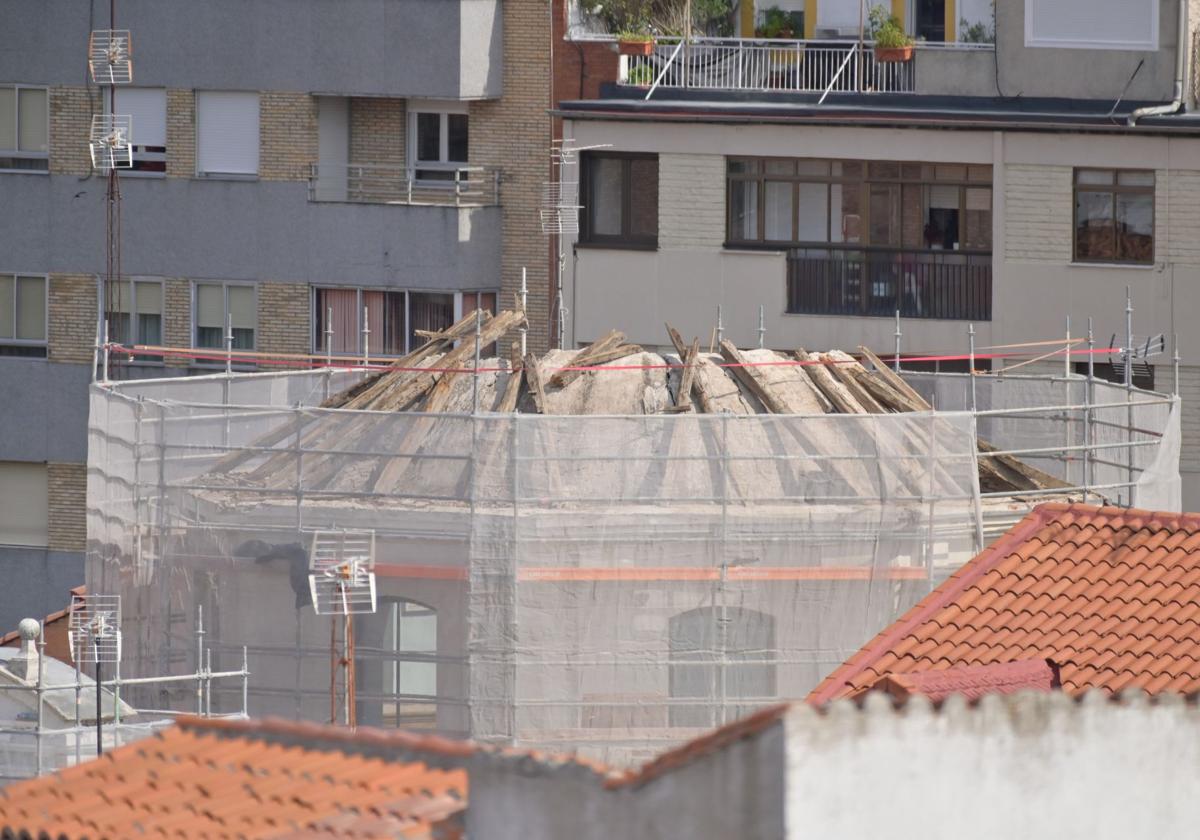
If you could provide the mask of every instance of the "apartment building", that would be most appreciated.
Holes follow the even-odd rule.
[[[1126,345],[1126,286],[1131,290],[1135,340],[1164,335],[1167,350],[1133,365],[1139,386],[1173,391],[1172,337],[1179,339],[1185,509],[1200,506],[1200,342],[1189,327],[1200,308],[1200,203],[1200,129],[1191,61],[1200,11],[1176,0],[1016,0],[997,4],[966,42],[946,26],[940,37],[917,40],[908,60],[889,61],[836,27],[809,26],[816,20],[858,18],[858,6],[835,0],[801,1],[806,39],[729,38],[659,39],[650,57],[617,55],[617,45],[564,24],[564,37],[576,47],[579,83],[558,99],[564,135],[585,151],[576,176],[583,210],[566,268],[567,344],[582,344],[616,326],[647,347],[665,345],[664,320],[709,344],[720,316],[724,336],[748,347],[758,342],[761,306],[766,345],[779,348],[871,347],[889,355],[895,346],[898,310],[903,355],[965,355],[971,329],[978,349],[1053,340],[1085,335],[1091,317],[1097,348]],[[891,8],[919,35],[918,17],[936,4],[949,24],[968,4],[897,1]],[[1095,355],[1097,375],[1122,377],[1119,354]],[[606,83],[591,79],[583,69],[612,70]],[[1071,359],[1073,372],[1086,369],[1086,354]],[[1059,355],[1039,365],[1064,370]],[[960,360],[941,369],[966,369]]]
[[[0,358],[0,576],[0,625],[59,608],[83,575],[87,395],[98,323],[106,321],[112,341],[188,349],[188,356],[114,356],[113,376],[136,377],[209,373],[221,369],[228,325],[234,349],[266,354],[396,357],[413,345],[418,330],[440,328],[474,308],[512,300],[527,266],[532,348],[546,346],[549,303],[546,251],[534,208],[549,165],[548,7],[538,0],[205,0],[120,0],[114,27],[107,7],[61,0],[7,3],[0,38]],[[133,168],[121,171],[121,281],[103,290],[106,263],[106,178],[92,169],[87,142],[91,116],[105,111],[110,90],[89,81],[86,58],[90,30],[122,28],[132,32],[133,84],[116,87],[115,113],[131,115]]]

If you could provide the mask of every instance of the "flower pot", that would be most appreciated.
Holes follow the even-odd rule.
[[[907,46],[889,48],[879,47],[875,47],[875,57],[878,62],[906,62],[912,59],[913,53],[913,45],[905,45]]]
[[[652,55],[654,51],[655,42],[651,40],[645,41],[619,41],[618,46],[619,54],[630,56],[640,56],[647,57]]]

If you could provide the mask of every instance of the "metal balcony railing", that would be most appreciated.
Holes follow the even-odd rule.
[[[918,318],[987,321],[991,319],[992,277],[991,254],[925,250],[803,248],[790,250],[787,257],[787,312],[797,314],[872,316],[892,316],[898,310],[904,318]]]
[[[414,171],[402,166],[370,165],[311,165],[309,182],[309,200],[317,202],[340,202],[429,206],[474,207],[499,205],[500,170],[493,167],[474,166],[440,169],[422,168]]]

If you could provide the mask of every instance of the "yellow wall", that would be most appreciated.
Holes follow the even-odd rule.
[[[955,0],[945,0],[945,9],[944,13],[945,21],[945,40],[948,42],[956,41],[958,24]]]
[[[818,0],[805,0],[805,26],[804,39],[814,39],[817,16],[817,6]]]
[[[739,9],[740,13],[739,23],[740,29],[740,35],[743,37],[753,37],[755,29],[755,15],[754,0],[741,0]]]

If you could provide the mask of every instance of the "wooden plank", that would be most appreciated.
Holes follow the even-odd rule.
[[[511,413],[515,411],[524,374],[518,345],[514,343],[511,347],[509,376],[501,399],[496,410],[502,413]]]
[[[888,413],[887,407],[879,403],[875,397],[857,382],[860,377],[868,373],[852,356],[839,350],[832,350],[820,357],[832,373],[854,396],[867,413],[878,414]]]
[[[910,401],[922,406],[921,410],[933,410],[928,402],[914,389],[889,367],[885,364],[867,347],[860,345],[858,348],[865,358],[871,362],[879,376],[893,388],[908,397]]]
[[[867,414],[867,410],[855,399],[854,394],[829,371],[816,354],[810,354],[803,348],[798,348],[793,354],[797,360],[807,364],[809,374],[814,384],[824,395],[838,412],[846,414]]]
[[[702,376],[697,371],[693,373],[692,393],[701,412],[706,413],[713,413],[714,398]],[[664,324],[680,359],[684,360],[688,352],[688,348],[681,336],[670,324]],[[708,364],[707,360],[697,358],[697,365]]]
[[[543,382],[536,354],[530,353],[524,358],[524,365],[525,377],[530,393],[533,397],[536,413],[545,415],[545,396]]]
[[[586,366],[603,363],[597,360],[623,343],[625,338],[624,334],[616,330],[613,330],[574,355],[568,367]],[[573,370],[558,370],[547,382],[547,386],[562,388],[581,375],[585,371]],[[611,360],[611,356],[606,360]]]
[[[762,380],[756,368],[748,366],[747,359],[728,339],[722,339],[719,345],[722,357],[732,366],[724,368],[755,396],[771,414],[787,414],[792,413],[789,408],[773,391],[766,382]]]
[[[683,367],[675,403],[676,408],[682,411],[691,410],[691,392],[695,378],[697,362],[699,354],[699,338],[697,337],[682,358]]]
[[[980,461],[981,465],[985,462],[993,463],[1000,472],[1007,478],[1015,483],[1014,476],[1018,476],[1031,485],[1020,489],[1058,489],[1071,487],[1068,483],[1029,465],[1011,455],[989,455],[1000,449],[981,438],[978,442],[978,449],[981,454]]]
[[[834,405],[817,385],[812,376],[809,367],[798,365],[788,368],[807,384],[808,389],[819,402],[824,413],[829,414],[834,412]]]

